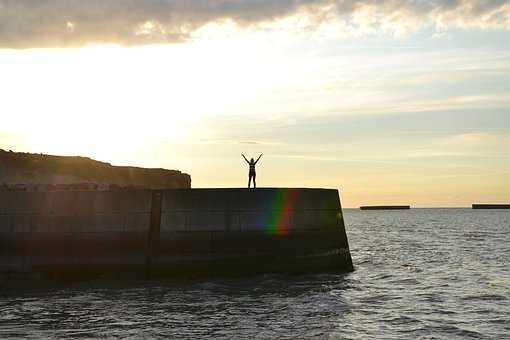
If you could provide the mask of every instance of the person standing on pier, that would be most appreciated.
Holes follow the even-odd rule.
[[[262,155],[262,153],[255,162],[253,158],[251,158],[249,162],[248,159],[242,153],[242,156],[248,164],[249,166],[249,176],[248,189],[249,187],[250,189],[252,177],[253,179],[253,183],[255,189],[256,187],[256,175],[255,166],[260,159]]]

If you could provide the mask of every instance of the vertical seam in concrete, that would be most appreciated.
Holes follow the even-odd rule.
[[[151,200],[150,224],[147,233],[147,243],[146,262],[146,266],[145,270],[147,279],[151,278],[153,262],[157,256],[159,252],[159,243],[161,222],[162,208],[162,204],[163,196],[161,191],[152,191]]]
[[[29,223],[27,227],[26,223],[27,221],[24,214],[19,212],[20,220],[22,216],[22,223],[24,228],[27,228],[26,233],[27,236],[25,240],[25,247],[22,266],[24,271],[28,272],[30,268],[32,261],[31,261],[33,257],[33,251],[31,247],[27,246],[32,244],[34,235],[33,236],[33,232],[31,224]],[[29,263],[27,266],[27,262]]]

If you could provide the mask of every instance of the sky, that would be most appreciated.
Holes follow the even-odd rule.
[[[175,169],[191,174],[193,187],[246,187],[248,168],[240,154],[255,158],[264,153],[257,167],[257,185],[263,187],[314,187],[339,188],[343,207],[382,204],[409,204],[416,207],[469,206],[473,203],[510,203],[510,0],[391,0],[387,1],[271,0],[0,0],[0,148],[13,151],[87,156],[114,164]]]

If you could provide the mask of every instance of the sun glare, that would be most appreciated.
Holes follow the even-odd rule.
[[[0,90],[5,96],[2,105],[3,109],[14,114],[5,117],[4,124],[18,138],[27,138],[24,142],[29,149],[58,154],[81,154],[104,159],[116,159],[121,150],[129,150],[135,146],[160,141],[175,143],[195,138],[203,138],[206,132],[197,130],[195,123],[215,115],[239,115],[254,113],[265,96],[274,96],[273,89],[284,87],[287,79],[282,76],[284,66],[276,60],[269,61],[269,46],[255,36],[248,38],[231,24],[204,27],[188,44],[158,45],[128,48],[116,46],[91,46],[73,49],[38,49],[3,53],[9,67],[0,65],[0,72],[9,82],[0,82]],[[68,29],[75,27],[69,22]],[[243,110],[247,106],[251,109]]]

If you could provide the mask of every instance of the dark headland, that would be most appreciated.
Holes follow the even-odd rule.
[[[472,204],[472,209],[510,209],[510,204]]]
[[[360,209],[363,210],[407,210],[411,208],[409,205],[389,205],[387,206],[361,206]]]
[[[113,188],[179,189],[178,188],[191,188],[191,176],[176,170],[154,169],[126,166],[114,166],[109,163],[97,161],[87,157],[69,156],[56,156],[52,155],[14,152],[0,149],[0,190],[9,188],[19,190],[35,191],[46,190],[66,190],[70,189],[91,190],[101,190]]]

